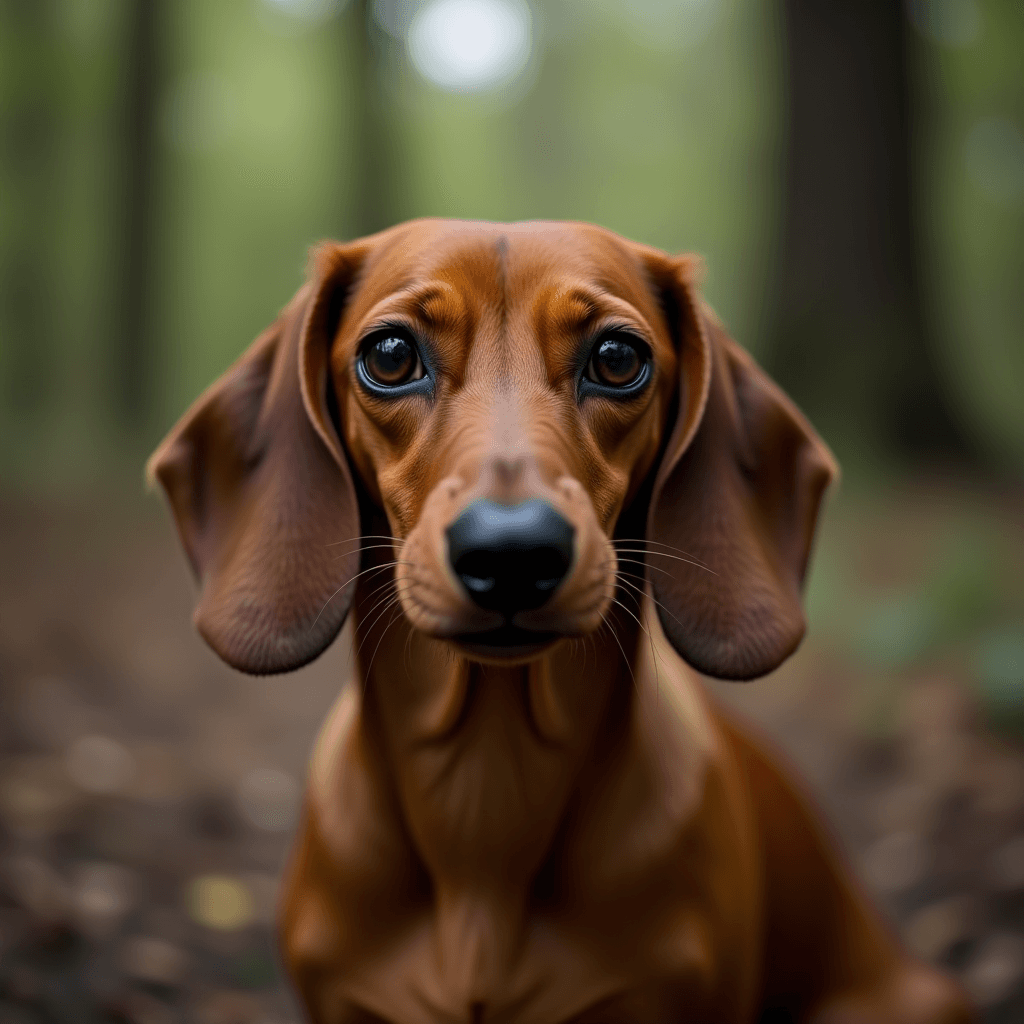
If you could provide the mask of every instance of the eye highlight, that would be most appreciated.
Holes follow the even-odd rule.
[[[612,332],[599,338],[593,349],[585,371],[586,378],[591,382],[607,389],[628,390],[642,384],[649,375],[649,356],[643,343],[622,332]]]
[[[404,384],[422,379],[425,375],[425,369],[415,343],[405,332],[395,329],[388,329],[377,333],[364,348],[360,359],[362,369],[371,384],[384,388],[396,388]]]

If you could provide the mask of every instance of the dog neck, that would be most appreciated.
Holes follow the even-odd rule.
[[[607,728],[608,710],[627,670],[622,651],[635,652],[638,629],[586,642],[563,641],[533,661],[515,665],[487,664],[459,654],[452,646],[411,631],[403,617],[389,628],[398,635],[376,649],[378,629],[357,610],[355,633],[364,692],[362,714],[371,719],[384,762],[389,766],[403,815],[418,852],[436,883],[442,888],[505,890],[510,898],[531,881],[548,849],[584,762]]]
[[[644,874],[652,858],[672,844],[679,825],[700,803],[709,733],[705,705],[661,632],[651,606],[635,607],[637,620],[621,614],[587,641],[561,641],[532,661],[517,665],[484,664],[412,629],[402,612],[368,587],[354,603],[355,677],[342,693],[317,742],[311,767],[311,798],[321,833],[347,877],[364,879],[364,885],[383,885],[375,899],[388,902],[396,885],[407,890],[407,905],[429,910],[438,964],[446,989],[467,1004],[488,998],[508,975],[530,933],[533,911],[545,901],[544,879],[550,874],[563,898],[569,889],[610,898]]]
[[[377,774],[376,786],[394,794],[395,831],[406,835],[433,885],[439,957],[445,973],[471,997],[470,989],[485,988],[515,956],[533,883],[554,843],[558,829],[584,775],[603,762],[600,747],[614,744],[627,727],[633,691],[632,674],[640,630],[618,621],[594,640],[559,642],[537,659],[518,665],[486,664],[460,655],[453,647],[413,631],[402,614],[380,616],[370,595],[355,597],[356,678],[348,688],[347,728],[356,730],[368,753],[359,760],[361,770]],[[314,759],[314,780],[319,762],[335,757],[328,724]]]

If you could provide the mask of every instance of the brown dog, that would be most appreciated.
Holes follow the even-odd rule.
[[[417,221],[350,244],[319,247],[310,281],[243,357],[190,410],[152,458],[150,471],[165,489],[202,592],[195,618],[202,635],[225,661],[250,674],[290,671],[321,654],[354,609],[355,671],[319,736],[280,920],[286,962],[314,1022],[647,1024],[788,1021],[954,1024],[970,1017],[955,985],[905,955],[868,905],[803,800],[768,756],[703,691],[695,673],[745,680],[773,671],[798,645],[804,629],[800,596],[821,497],[836,469],[829,453],[794,406],[723,331],[695,293],[693,258],[673,258],[585,224]]]

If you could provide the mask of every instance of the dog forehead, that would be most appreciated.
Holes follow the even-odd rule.
[[[650,295],[644,270],[629,241],[603,228],[576,222],[538,221],[507,223],[476,221],[422,220],[407,223],[384,233],[364,272],[362,284],[378,298],[388,293],[437,283],[453,287],[465,300],[490,306],[502,304],[530,305],[531,297],[560,283],[567,292],[573,285],[603,291],[638,304],[645,304]]]

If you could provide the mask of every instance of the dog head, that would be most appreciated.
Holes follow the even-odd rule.
[[[226,662],[252,674],[288,671],[314,659],[338,634],[357,587],[361,549],[390,544],[401,607],[414,627],[484,660],[524,659],[565,637],[586,635],[600,627],[618,587],[642,582],[622,566],[647,571],[665,633],[683,658],[706,675],[745,680],[771,671],[794,650],[804,633],[801,592],[822,494],[836,471],[830,454],[795,407],[726,334],[697,296],[695,259],[669,256],[589,225],[539,222],[510,225],[429,220],[413,222],[347,245],[323,244],[315,252],[309,282],[234,366],[195,403],[152,457],[148,471],[165,489],[201,592],[195,619],[200,632]],[[383,511],[390,536],[364,538],[359,508]]]

